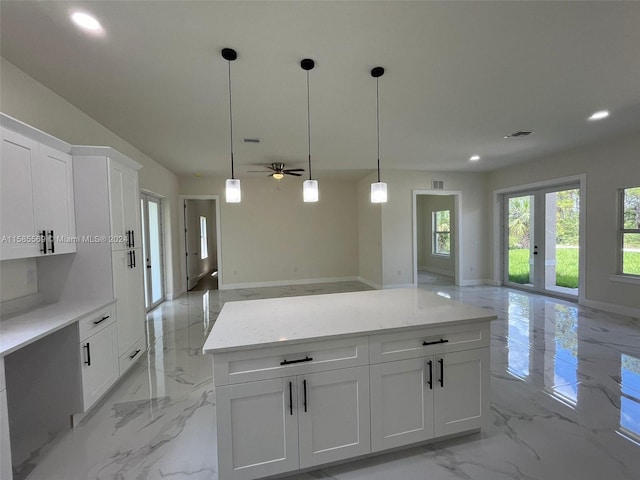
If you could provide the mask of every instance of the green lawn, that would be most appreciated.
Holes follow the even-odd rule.
[[[578,288],[578,248],[565,248],[557,250],[556,285],[569,288]],[[529,250],[525,249],[514,249],[509,251],[509,281],[514,283],[523,284],[527,284],[530,282],[528,265],[529,257]],[[640,275],[640,252],[624,252],[624,272],[630,274],[636,274]]]

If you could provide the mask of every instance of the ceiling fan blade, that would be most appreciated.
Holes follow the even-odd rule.
[[[284,174],[294,176],[302,176],[302,174],[298,173],[293,173],[289,171],[285,171]]]
[[[303,172],[306,170],[302,168],[297,168],[295,169],[288,169],[284,170],[285,173],[292,172]]]

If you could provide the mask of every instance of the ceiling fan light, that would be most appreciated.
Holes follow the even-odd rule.
[[[279,180],[283,178],[284,176],[284,174],[279,172],[275,172],[277,173],[273,173],[272,176],[274,179]]]
[[[225,190],[226,197],[226,203],[241,203],[241,188],[239,179],[226,179],[226,192]]]
[[[371,203],[387,203],[387,183],[383,182],[375,182],[371,184]]]
[[[303,182],[303,201],[307,203],[317,202],[319,198],[318,181],[316,180],[307,180]]]

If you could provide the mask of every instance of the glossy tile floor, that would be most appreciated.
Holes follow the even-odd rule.
[[[299,480],[327,479],[346,480],[438,480],[461,479],[486,480],[518,479],[527,480],[619,480],[640,478],[640,320],[586,309],[564,301],[504,288],[427,285],[421,286],[465,303],[494,308],[500,318],[492,323],[492,409],[482,433],[288,477]],[[192,292],[161,306],[149,315],[148,333],[152,343],[148,354],[81,426],[54,439],[21,468],[19,478],[55,480],[105,479],[116,480],[175,479],[217,480],[214,424],[215,405],[210,358],[202,356],[201,346],[224,302],[233,300],[365,290],[364,284],[344,283],[228,291]]]

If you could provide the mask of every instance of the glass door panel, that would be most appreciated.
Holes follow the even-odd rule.
[[[507,247],[506,264],[506,275],[507,283],[533,287],[533,280],[535,272],[533,243],[534,237],[534,195],[529,195],[506,197],[506,243]]]
[[[164,300],[163,263],[162,234],[162,215],[160,199],[144,193],[141,200],[142,204],[143,232],[143,253],[146,265],[145,274],[145,305],[148,310],[154,308]]]

